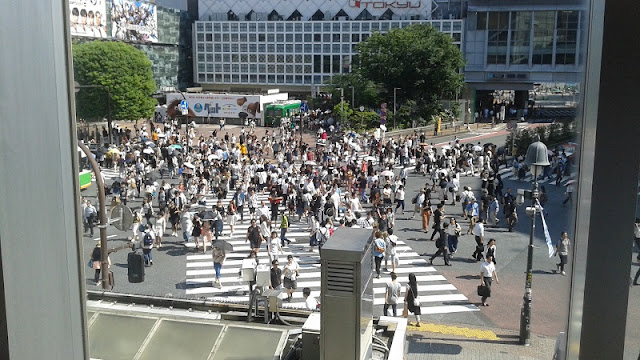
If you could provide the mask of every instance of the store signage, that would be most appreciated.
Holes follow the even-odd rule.
[[[397,9],[418,8],[422,8],[422,1],[369,1],[349,0],[349,6],[357,8],[364,8],[383,9],[388,8]]]

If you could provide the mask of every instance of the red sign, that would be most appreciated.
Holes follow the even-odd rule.
[[[422,1],[368,1],[350,0],[349,3],[350,7],[361,8],[385,9],[387,8],[398,9],[417,8],[421,8],[422,4]]]

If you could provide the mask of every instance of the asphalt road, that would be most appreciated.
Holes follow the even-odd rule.
[[[520,219],[513,232],[509,233],[504,227],[495,228],[487,227],[486,237],[497,239],[497,270],[500,280],[499,284],[494,284],[493,295],[489,300],[490,307],[481,307],[481,311],[435,315],[428,317],[430,322],[497,328],[517,331],[519,327],[520,312],[524,290],[527,250],[531,221],[520,206],[519,213]],[[566,330],[569,307],[569,295],[571,283],[571,266],[567,265],[567,277],[554,273],[557,258],[549,258],[540,218],[536,220],[533,266],[533,300],[532,333],[555,337],[559,332]],[[129,250],[121,250],[111,255],[116,281],[115,291],[136,294],[176,297],[186,297],[184,291],[186,254],[193,252],[181,245],[182,239],[165,236],[162,249],[153,249],[155,267],[146,268],[147,276],[144,283],[131,284],[126,281],[126,257]],[[458,251],[452,261],[453,266],[445,267],[441,258],[434,261],[435,269],[441,274],[463,294],[473,302],[481,303],[475,289],[479,283],[479,264],[470,258],[475,246],[472,235],[461,237]],[[575,203],[563,207],[561,203],[564,198],[564,187],[547,184],[546,188],[549,200],[545,209],[549,231],[554,242],[558,240],[561,231],[568,231],[572,240],[572,219]],[[418,253],[432,253],[436,251],[434,243],[427,240],[429,235],[420,230],[420,221],[417,216],[412,221],[410,211],[396,217],[397,236]],[[504,144],[507,134],[506,130],[492,130],[476,131],[458,135],[461,142]],[[638,295],[640,287],[633,287],[629,305],[630,320],[628,324],[629,344],[634,342],[633,334],[640,334],[640,303]],[[411,198],[429,179],[411,172],[407,184],[407,199]],[[110,226],[108,230],[110,248],[123,244],[129,240],[130,232],[121,232]],[[447,216],[455,216],[465,231],[469,223],[461,219],[461,207],[448,205],[444,208]],[[532,183],[505,180],[505,188],[511,188],[514,194],[518,188],[530,189]],[[470,186],[475,190],[480,189],[480,178],[462,176],[461,186]],[[86,260],[95,244],[98,233],[97,228],[93,237],[84,236]],[[100,290],[93,282],[93,271],[87,268],[87,288]],[[436,145],[443,145],[454,140],[453,136],[437,138]],[[95,185],[82,192],[91,199],[95,193]],[[134,209],[141,206],[141,198],[127,204]],[[176,183],[176,179],[167,181]],[[412,206],[408,200],[408,209]],[[631,270],[635,273],[636,267]]]

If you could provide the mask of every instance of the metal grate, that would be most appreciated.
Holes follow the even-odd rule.
[[[329,291],[346,294],[355,294],[355,265],[328,261],[326,264],[327,276],[327,290]]]

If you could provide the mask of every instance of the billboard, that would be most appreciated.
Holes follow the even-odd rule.
[[[250,20],[267,20],[269,14],[274,11],[285,19],[297,11],[301,16],[301,20],[309,20],[319,11],[330,19],[338,14],[345,15],[354,20],[366,10],[370,16],[379,17],[389,11],[396,15],[409,19],[408,17],[419,15],[427,19],[431,18],[432,8],[432,1],[428,0],[353,0],[307,1],[257,0],[199,0],[199,19],[204,21],[211,20],[210,15],[214,18],[220,13],[226,14],[229,10],[242,18],[246,15],[253,18]]]
[[[117,0],[112,0],[111,5],[111,34],[113,38],[120,40],[138,42],[158,42],[157,19],[157,10],[156,5],[137,1]]]
[[[77,36],[103,38],[107,38],[106,21],[106,0],[69,0],[69,7],[71,14],[71,36]]]
[[[215,94],[185,94],[189,109],[189,113],[199,117],[241,118],[242,119],[250,118],[261,119],[260,95]],[[178,105],[183,98],[181,94],[167,94],[167,107],[174,107]]]

